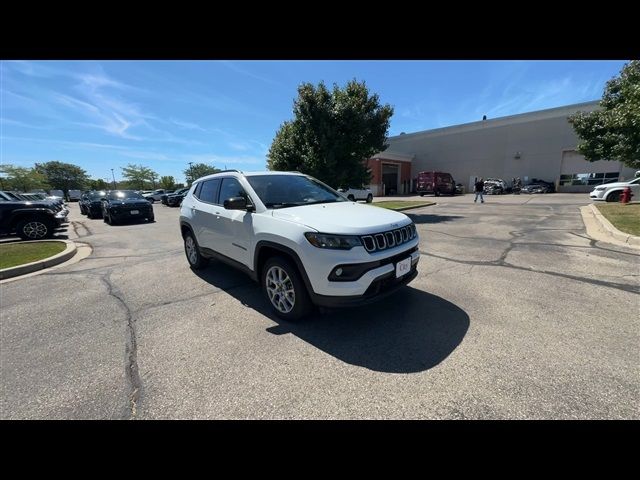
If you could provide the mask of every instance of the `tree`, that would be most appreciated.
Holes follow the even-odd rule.
[[[152,180],[159,175],[148,167],[141,165],[129,164],[125,167],[121,167],[123,176],[127,181],[129,187],[141,190],[145,190],[145,182],[149,180],[148,185],[152,186]]]
[[[197,179],[202,177],[220,172],[221,170],[213,166],[208,165],[204,163],[197,163],[186,168],[183,172],[189,186]]]
[[[44,176],[39,172],[33,168],[17,167],[10,164],[5,164],[0,166],[0,172],[5,174],[4,178],[2,181],[2,188],[26,192],[37,189],[46,189],[50,188]]]
[[[614,78],[607,82],[600,105],[603,109],[592,112],[579,112],[569,117],[569,121],[582,141],[577,148],[587,161],[610,160],[619,161],[634,169],[640,168],[640,60],[633,60],[623,67],[618,78]]]
[[[160,188],[167,190],[171,190],[175,189],[175,180],[173,176],[161,176],[160,179],[159,184]]]
[[[67,196],[69,189],[78,189],[83,190],[85,186],[90,180],[85,170],[78,166],[72,164],[56,161],[42,163],[35,163],[34,169],[43,175],[52,189],[57,189],[62,190],[65,196]]]
[[[297,170],[311,175],[336,188],[340,186],[359,186],[370,182],[370,173],[366,167],[366,160],[378,152],[383,151],[388,147],[385,143],[393,110],[389,104],[381,105],[377,94],[370,95],[365,83],[352,80],[342,89],[335,83],[331,93],[322,82],[316,87],[309,83],[304,83],[298,87],[298,97],[294,102],[294,119],[283,123],[276,134],[268,154],[268,167],[272,170]]]
[[[89,188],[92,190],[108,190],[111,188],[109,183],[102,179],[95,179],[89,181]]]

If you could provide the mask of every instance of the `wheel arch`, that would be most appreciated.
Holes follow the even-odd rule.
[[[309,279],[303,264],[298,255],[294,250],[289,247],[267,240],[261,240],[256,244],[254,256],[254,272],[259,282],[261,282],[263,266],[269,258],[273,256],[284,256],[292,261],[300,274],[309,295],[313,294],[313,290]]]

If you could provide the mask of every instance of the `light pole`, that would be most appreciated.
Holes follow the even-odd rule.
[[[188,162],[190,166],[189,175],[190,173],[190,182],[188,182],[190,186],[192,184],[194,180],[193,176],[192,167],[192,163],[194,162]]]
[[[113,179],[114,189],[115,190],[117,190],[116,182],[115,180],[114,169],[112,168],[111,170]]]

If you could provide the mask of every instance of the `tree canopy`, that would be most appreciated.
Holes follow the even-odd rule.
[[[0,182],[2,189],[22,191],[27,192],[38,189],[49,189],[50,187],[46,180],[45,176],[34,168],[19,167],[9,164],[4,164],[0,166],[0,172],[4,174]]]
[[[175,180],[173,176],[161,176],[159,182],[159,187],[166,190],[170,190],[175,189],[176,185]]]
[[[359,186],[370,182],[370,173],[366,167],[366,160],[376,153],[384,150],[393,109],[389,104],[381,105],[377,94],[370,95],[365,83],[354,79],[341,88],[335,83],[331,92],[322,81],[317,87],[309,83],[304,83],[298,87],[298,96],[293,105],[294,118],[283,123],[276,134],[268,154],[268,166],[270,170],[289,171],[299,171],[313,176],[335,188],[342,186]]]
[[[214,166],[207,165],[206,163],[196,163],[186,168],[183,172],[187,181],[187,185],[191,185],[196,179],[222,171]]]
[[[590,112],[579,112],[568,118],[581,141],[576,148],[588,161],[607,160],[614,160],[619,161],[632,168],[640,168],[640,61],[634,60],[625,65],[621,71],[620,76],[607,82],[600,105],[603,109]]]
[[[129,164],[125,167],[121,167],[123,176],[126,180],[130,188],[144,190],[145,186],[154,187],[155,185],[155,178],[159,176],[157,173],[148,167],[141,165]]]
[[[57,161],[51,161],[43,163],[35,163],[34,170],[43,175],[49,185],[53,189],[63,190],[65,197],[68,193],[69,189],[84,189],[90,180],[85,170],[76,165]]]

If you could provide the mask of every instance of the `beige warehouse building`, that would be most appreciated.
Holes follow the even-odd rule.
[[[566,117],[578,111],[588,112],[599,108],[595,101],[464,124],[389,137],[389,148],[372,158],[384,161],[384,157],[411,159],[411,175],[414,180],[420,171],[441,171],[451,173],[457,183],[462,183],[468,189],[472,186],[475,178],[501,178],[511,185],[511,178],[520,177],[526,185],[535,178],[555,183],[558,192],[589,192],[598,184],[634,178],[634,170],[614,161],[587,162],[576,150],[578,139]],[[403,192],[402,185],[398,177],[396,191]]]

